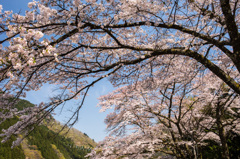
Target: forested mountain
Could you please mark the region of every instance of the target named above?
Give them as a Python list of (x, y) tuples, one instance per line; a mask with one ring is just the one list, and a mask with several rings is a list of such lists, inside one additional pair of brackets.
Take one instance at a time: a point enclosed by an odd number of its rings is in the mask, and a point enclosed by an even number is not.
[[(88, 137), (87, 134), (81, 132), (75, 129), (71, 129), (67, 135), (65, 130), (58, 134), (59, 131), (62, 127), (62, 125), (52, 117), (48, 118), (50, 119), (45, 119), (42, 124), (37, 127), (28, 137), (24, 139), (20, 146), (11, 149), (12, 143), (17, 138), (12, 136), (10, 140), (4, 143), (0, 143), (0, 159), (48, 159), (82, 159), (87, 153), (91, 151), (91, 148), (97, 144), (93, 140)], [(0, 124), (0, 130), (5, 129), (12, 125), (18, 121), (18, 117), (14, 117), (16, 118), (6, 120), (6, 121)], [(22, 109), (25, 107), (31, 107), (35, 105), (25, 100), (20, 100), (16, 105), (16, 109)]]

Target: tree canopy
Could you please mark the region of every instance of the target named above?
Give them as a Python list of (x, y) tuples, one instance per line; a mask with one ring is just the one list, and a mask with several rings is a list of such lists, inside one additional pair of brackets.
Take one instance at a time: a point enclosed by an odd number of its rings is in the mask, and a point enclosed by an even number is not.
[[(147, 107), (158, 110), (145, 110), (138, 113), (136, 117), (145, 118), (149, 116), (148, 127), (154, 128), (151, 118), (154, 114), (158, 118), (157, 113), (167, 120), (166, 130), (162, 129), (162, 133), (171, 134), (175, 131), (169, 129), (180, 126), (177, 131), (182, 138), (177, 138), (172, 134), (171, 139), (175, 147), (174, 156), (179, 152), (180, 157), (186, 157), (185, 152), (180, 151), (177, 142), (183, 139), (184, 134), (181, 125), (188, 126), (188, 129), (194, 126), (194, 122), (189, 125), (182, 124), (184, 116), (191, 112), (196, 111), (200, 114), (210, 117), (215, 120), (210, 126), (217, 125), (217, 130), (213, 133), (219, 137), (223, 151), (222, 158), (230, 158), (226, 140), (226, 127), (223, 123), (231, 119), (230, 125), (234, 127), (234, 133), (239, 134), (239, 105), (240, 83), (239, 77), (240, 69), (240, 46), (239, 26), (240, 20), (239, 7), (240, 2), (236, 0), (108, 0), (41, 0), (28, 3), (29, 10), (22, 15), (8, 11), (1, 11), (0, 21), (1, 45), (0, 57), (1, 113), (2, 120), (18, 115), (21, 120), (2, 134), (6, 139), (13, 134), (21, 132), (26, 128), (38, 123), (57, 107), (74, 98), (82, 101), (76, 108), (72, 116), (67, 123), (71, 125), (77, 121), (78, 113), (84, 102), (86, 95), (93, 85), (106, 77), (114, 86), (123, 88), (114, 93), (114, 99), (107, 97), (103, 99), (106, 108), (112, 106), (120, 107), (115, 111), (126, 112), (119, 108), (128, 109), (124, 102), (128, 102), (130, 98), (137, 98), (137, 106), (142, 107), (148, 103)], [(51, 102), (41, 104), (35, 107), (20, 111), (16, 111), (13, 107), (14, 100), (7, 100), (11, 97), (18, 98), (25, 95), (26, 91), (39, 89), (44, 83), (59, 84), (60, 94), (52, 98)], [(122, 123), (112, 123), (111, 115), (106, 119), (109, 126), (122, 132)], [(192, 139), (193, 145), (191, 150), (196, 157), (197, 145), (201, 143), (198, 137)], [(201, 108), (207, 107), (219, 113), (209, 115)], [(206, 126), (203, 131), (202, 125), (196, 129), (201, 129), (201, 135), (213, 129)], [(153, 147), (140, 152), (138, 155), (155, 151)], [(124, 123), (125, 117), (130, 118), (132, 114), (126, 113), (122, 119)], [(226, 110), (231, 111), (230, 117), (225, 117)], [(33, 112), (28, 115), (24, 115), (26, 111)], [(174, 110), (176, 120), (172, 119)], [(133, 109), (134, 101), (129, 109)], [(204, 122), (196, 120), (197, 124)], [(135, 122), (131, 124), (142, 125)], [(137, 93), (130, 97), (131, 93)], [(132, 155), (125, 153), (121, 155)], [(167, 113), (162, 116), (163, 112)]]

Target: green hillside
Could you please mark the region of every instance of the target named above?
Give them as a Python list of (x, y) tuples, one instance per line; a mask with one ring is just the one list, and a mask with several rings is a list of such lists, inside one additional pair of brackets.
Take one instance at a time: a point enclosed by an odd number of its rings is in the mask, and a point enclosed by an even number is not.
[[(38, 126), (28, 137), (24, 139), (20, 146), (11, 149), (12, 140), (13, 142), (17, 137), (11, 137), (11, 139), (5, 143), (0, 143), (0, 159), (83, 159), (86, 154), (92, 150), (90, 149), (96, 145), (96, 143), (86, 135), (75, 129), (70, 129), (69, 134), (63, 135), (64, 131), (59, 134), (57, 132), (62, 128), (61, 124), (51, 117), (48, 121), (48, 127), (43, 124)], [(13, 118), (15, 119), (7, 120), (0, 125), (0, 131), (7, 128), (12, 125), (18, 121), (17, 117)], [(25, 107), (35, 106), (29, 102), (25, 100), (20, 100), (16, 105), (17, 109), (22, 109)], [(47, 123), (46, 119), (43, 123)]]
[[(63, 135), (68, 138), (72, 139), (74, 143), (78, 146), (83, 146), (87, 148), (95, 147), (96, 146), (96, 142), (94, 142), (94, 140), (90, 138), (89, 138), (87, 134), (81, 132), (74, 128), (71, 128), (70, 130), (67, 128), (60, 132), (60, 135)], [(57, 121), (53, 119), (54, 120), (50, 120), (52, 121), (48, 123), (48, 128), (53, 131), (55, 132), (59, 132), (59, 130), (61, 130), (63, 126), (63, 125), (59, 124), (61, 123)]]
[[(4, 144), (0, 143), (0, 159), (25, 159), (25, 156), (21, 146), (16, 147), (12, 149), (11, 150), (12, 143), (15, 139), (16, 141), (16, 137), (14, 137), (12, 136), (10, 140), (9, 140), (5, 143)], [(11, 125), (12, 125), (17, 122), (17, 118), (16, 118), (9, 120), (9, 119), (4, 122), (1, 124), (0, 125), (0, 131), (2, 131), (2, 129), (6, 129)], [(1, 140), (2, 140), (1, 136), (0, 139)]]

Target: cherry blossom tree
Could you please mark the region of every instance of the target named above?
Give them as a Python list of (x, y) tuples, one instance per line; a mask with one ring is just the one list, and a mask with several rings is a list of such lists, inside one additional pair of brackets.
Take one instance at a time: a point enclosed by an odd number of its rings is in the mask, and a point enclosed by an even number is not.
[[(0, 44), (0, 71), (1, 99), (7, 99), (8, 95), (18, 98), (25, 95), (26, 91), (39, 89), (46, 83), (59, 85), (59, 95), (53, 97), (49, 103), (43, 103), (33, 109), (34, 113), (45, 112), (41, 115), (30, 115), (21, 119), (18, 124), (3, 132), (6, 137), (17, 132), (23, 131), (25, 127), (35, 125), (32, 123), (40, 123), (43, 118), (49, 114), (57, 107), (75, 98), (81, 100), (67, 124), (72, 125), (78, 120), (78, 113), (82, 106), (89, 90), (93, 85), (104, 78), (108, 78), (114, 86), (131, 85), (152, 77), (156, 70), (166, 67), (166, 73), (171, 66), (163, 60), (176, 58), (189, 67), (185, 69), (186, 82), (191, 80), (188, 69), (194, 68), (197, 72), (207, 70), (218, 77), (216, 81), (224, 82), (229, 87), (230, 91), (240, 95), (239, 74), (240, 68), (239, 25), (239, 0), (218, 0), (214, 1), (204, 0), (163, 0), (159, 1), (153, 0), (87, 0), (83, 1), (77, 0), (41, 0), (28, 3), (29, 10), (22, 15), (8, 11), (3, 12), (1, 5), (0, 28), (1, 37)], [(5, 119), (17, 113), (8, 110), (13, 109), (15, 100), (7, 100), (7, 104), (1, 104), (1, 109), (5, 110), (0, 117)], [(215, 81), (210, 81), (206, 86), (214, 85)]]
[[(218, 157), (227, 158), (234, 157), (229, 155), (229, 148), (227, 142), (230, 138), (232, 131), (240, 136), (239, 103), (239, 96), (233, 92), (224, 84), (211, 73), (205, 75), (203, 79), (200, 71), (189, 70), (185, 62), (185, 66), (178, 68), (181, 63), (181, 59), (175, 58), (172, 62), (168, 71), (164, 69), (156, 71), (153, 79), (147, 79), (136, 84), (123, 87), (107, 95), (100, 98), (100, 105), (103, 111), (114, 107), (114, 112), (110, 113), (106, 118), (107, 128), (111, 131), (110, 136), (105, 139), (89, 156), (96, 158), (118, 158), (122, 157), (137, 158), (150, 158), (156, 156), (160, 152), (181, 158), (209, 158), (210, 156), (204, 156), (205, 147), (209, 146), (211, 142), (221, 147), (222, 153)], [(209, 85), (209, 81), (215, 81), (214, 85)], [(186, 76), (186, 72), (193, 72)]]

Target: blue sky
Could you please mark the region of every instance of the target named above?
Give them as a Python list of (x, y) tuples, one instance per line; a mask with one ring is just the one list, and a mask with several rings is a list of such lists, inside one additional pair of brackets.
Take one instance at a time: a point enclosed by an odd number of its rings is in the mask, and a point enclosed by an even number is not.
[[(104, 138), (107, 134), (105, 129), (106, 125), (104, 123), (104, 119), (108, 112), (100, 113), (99, 112), (100, 108), (97, 107), (98, 100), (96, 99), (100, 96), (106, 94), (111, 91), (113, 90), (113, 88), (111, 84), (106, 80), (102, 80), (93, 87), (89, 92), (84, 105), (80, 111), (79, 115), (80, 115), (79, 121), (74, 125), (74, 129), (75, 128), (86, 134), (97, 142), (103, 140)], [(26, 99), (35, 104), (37, 104), (41, 102), (42, 101), (47, 101), (50, 95), (55, 93), (53, 91), (56, 86), (52, 85), (48, 85), (46, 84), (38, 91), (31, 91), (27, 93), (27, 95)], [(15, 13), (23, 13), (28, 9), (27, 4), (32, 0), (0, 0), (0, 4), (1, 6), (2, 4), (4, 12), (6, 10), (11, 10)], [(61, 114), (59, 114), (60, 110), (61, 109), (56, 110), (57, 115), (54, 116), (57, 120), (63, 123), (66, 121), (71, 114), (70, 109), (77, 103), (80, 101), (74, 100), (65, 105), (65, 110), (64, 108)]]

